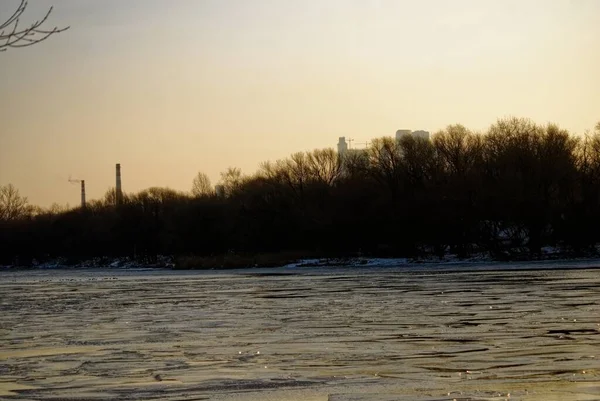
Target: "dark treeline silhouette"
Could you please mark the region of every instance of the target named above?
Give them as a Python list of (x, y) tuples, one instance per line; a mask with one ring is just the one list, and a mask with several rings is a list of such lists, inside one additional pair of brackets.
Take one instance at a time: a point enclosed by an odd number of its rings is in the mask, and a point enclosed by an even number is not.
[(287, 159), (264, 163), (253, 176), (243, 176), (238, 168), (222, 173), (222, 193), (198, 190), (195, 196), (163, 188), (153, 188), (125, 196), (122, 206), (115, 207), (114, 191), (109, 191), (103, 200), (90, 202), (85, 209), (29, 212), (0, 220), (1, 263), (7, 264), (61, 257), (77, 260), (100, 256), (134, 256), (151, 261), (161, 254), (199, 257), (228, 254), (252, 254), (298, 251), (313, 255), (326, 255), (419, 256), (452, 253), (465, 257), (475, 252), (486, 252), (497, 258), (537, 257), (545, 246), (553, 246), (575, 255), (592, 253), (600, 238), (600, 123), (595, 131), (584, 136), (574, 136), (554, 125), (540, 126), (528, 120), (512, 118), (498, 121), (485, 134), (477, 134), (460, 125), (452, 125), (434, 135), (431, 141), (407, 136), (398, 141), (391, 138), (376, 139), (365, 150), (351, 150), (341, 158), (332, 148), (293, 154)]

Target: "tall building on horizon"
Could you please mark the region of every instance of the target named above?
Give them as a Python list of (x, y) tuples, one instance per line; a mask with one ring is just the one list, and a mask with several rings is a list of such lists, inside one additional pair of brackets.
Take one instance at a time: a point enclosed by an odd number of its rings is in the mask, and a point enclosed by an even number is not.
[(430, 138), (430, 134), (429, 131), (419, 130), (412, 132), (412, 136), (416, 138), (421, 138), (427, 140), (431, 139)]
[[(413, 131), (409, 129), (400, 129), (396, 131), (395, 137), (396, 141), (400, 141), (403, 137), (411, 136), (414, 138), (418, 138), (426, 140), (430, 140), (430, 131), (420, 130)], [(347, 141), (345, 137), (339, 137), (338, 140), (337, 149), (338, 155), (343, 156), (348, 156), (351, 154), (360, 153), (364, 153), (367, 149), (349, 149), (349, 141), (353, 141), (351, 139)], [(368, 142), (363, 144), (368, 148)]]
[(399, 140), (406, 136), (410, 136), (412, 132), (411, 130), (407, 129), (400, 129), (396, 131), (396, 135), (395, 136), (396, 140)]
[(339, 137), (339, 140), (337, 146), (337, 150), (339, 155), (344, 155), (347, 153), (348, 149), (348, 145), (346, 141), (345, 137)]
[(421, 130), (412, 131), (407, 129), (401, 129), (396, 131), (396, 140), (401, 140), (403, 137), (408, 136), (412, 136), (415, 138), (419, 138), (423, 139), (428, 140), (430, 139), (430, 135), (429, 131)]

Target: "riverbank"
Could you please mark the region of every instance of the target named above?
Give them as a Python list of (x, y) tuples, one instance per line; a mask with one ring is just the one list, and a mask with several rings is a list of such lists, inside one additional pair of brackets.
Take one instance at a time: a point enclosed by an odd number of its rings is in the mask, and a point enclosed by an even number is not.
[(521, 263), (551, 261), (587, 261), (600, 260), (600, 253), (597, 248), (585, 253), (580, 253), (569, 252), (552, 247), (546, 247), (538, 254), (533, 255), (525, 252), (496, 256), (486, 253), (473, 254), (468, 257), (460, 257), (454, 254), (448, 254), (440, 257), (430, 255), (409, 258), (368, 256), (362, 255), (349, 255), (341, 256), (320, 254), (316, 252), (290, 251), (271, 253), (259, 253), (253, 254), (235, 253), (207, 256), (180, 256), (160, 255), (152, 260), (148, 259), (124, 257), (101, 257), (76, 261), (63, 258), (55, 258), (43, 261), (34, 260), (27, 264), (16, 264), (5, 266), (0, 266), (0, 268), (35, 268), (42, 269), (65, 268), (113, 268), (118, 269), (141, 268), (149, 268), (183, 270), (203, 270), (286, 267), (292, 268), (311, 267), (384, 267), (424, 265), (476, 264), (487, 263)]

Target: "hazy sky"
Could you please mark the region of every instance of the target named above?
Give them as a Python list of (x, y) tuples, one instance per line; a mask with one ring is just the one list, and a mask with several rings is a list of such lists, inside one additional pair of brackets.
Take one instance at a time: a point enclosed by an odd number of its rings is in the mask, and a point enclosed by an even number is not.
[[(600, 0), (135, 0), (31, 0), (27, 17), (36, 18), (54, 2), (51, 25), (70, 25), (72, 29), (34, 47), (0, 53), (0, 185), (13, 183), (32, 203), (47, 206), (53, 202), (78, 204), (79, 188), (66, 182), (69, 175), (86, 180), (88, 198), (99, 198), (114, 182), (114, 164), (122, 163), (124, 191), (131, 192), (158, 185), (189, 191), (194, 174), (204, 170), (216, 183), (220, 172), (233, 165), (253, 173), (261, 161), (278, 159), (297, 151), (336, 146), (338, 136), (352, 137), (358, 142), (393, 133), (399, 128), (437, 130), (453, 122), (483, 131), (500, 116), (529, 117), (540, 123), (551, 121), (580, 134), (600, 120)], [(19, 0), (0, 0), (0, 20), (12, 11)]]

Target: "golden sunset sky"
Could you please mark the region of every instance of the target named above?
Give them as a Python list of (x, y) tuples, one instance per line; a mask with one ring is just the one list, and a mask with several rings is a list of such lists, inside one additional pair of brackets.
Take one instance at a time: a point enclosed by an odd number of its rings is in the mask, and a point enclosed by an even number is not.
[[(335, 146), (340, 135), (362, 142), (403, 128), (435, 131), (456, 122), (483, 131), (498, 118), (509, 116), (528, 117), (540, 123), (555, 122), (574, 133), (582, 134), (600, 120), (600, 0), (159, 0), (32, 0), (25, 18), (36, 19), (52, 4), (56, 5), (49, 25), (70, 25), (71, 29), (36, 46), (0, 53), (0, 185), (13, 183), (32, 203), (48, 207), (52, 202), (79, 204), (79, 189), (66, 181), (69, 176), (86, 180), (88, 199), (101, 197), (114, 183), (114, 163), (122, 163), (124, 191), (134, 192), (154, 185), (189, 191), (195, 173), (205, 171), (216, 184), (220, 172), (232, 165), (252, 174), (262, 161), (283, 158), (296, 151)], [(14, 10), (19, 0), (0, 0), (0, 20)]]

